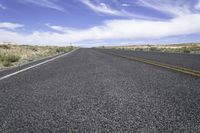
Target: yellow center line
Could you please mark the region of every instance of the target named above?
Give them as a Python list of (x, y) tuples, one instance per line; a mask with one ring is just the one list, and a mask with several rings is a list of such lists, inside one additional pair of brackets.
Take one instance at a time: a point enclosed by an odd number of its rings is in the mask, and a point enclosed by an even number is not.
[(142, 62), (147, 64), (151, 64), (152, 65), (161, 67), (176, 71), (187, 74), (198, 77), (200, 77), (200, 71), (196, 70), (193, 70), (188, 68), (177, 66), (169, 64), (162, 63), (157, 61), (146, 59), (139, 57), (130, 57), (117, 54), (111, 53), (107, 53), (109, 54), (120, 57), (131, 60), (136, 61)]

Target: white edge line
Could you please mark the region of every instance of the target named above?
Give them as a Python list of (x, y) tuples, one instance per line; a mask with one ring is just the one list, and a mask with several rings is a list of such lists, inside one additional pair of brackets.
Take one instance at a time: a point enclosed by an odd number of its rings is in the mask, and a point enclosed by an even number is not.
[(47, 63), (57, 59), (61, 57), (65, 56), (79, 49), (75, 49), (65, 54), (59, 55), (61, 56), (57, 56), (54, 58), (52, 58), (48, 60), (42, 62), (29, 67), (23, 69), (15, 72), (7, 75), (0, 78), (0, 81), (8, 78), (18, 74), (24, 72), (28, 70), (36, 67)]

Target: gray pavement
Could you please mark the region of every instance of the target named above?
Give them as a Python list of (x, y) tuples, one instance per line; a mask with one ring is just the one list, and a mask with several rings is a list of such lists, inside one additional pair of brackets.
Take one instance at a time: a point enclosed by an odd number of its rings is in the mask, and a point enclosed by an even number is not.
[(98, 49), (102, 51), (102, 52), (109, 53), (114, 53), (127, 56), (134, 57), (138, 57), (147, 59), (157, 61), (163, 63), (179, 66), (191, 69), (200, 71), (200, 55), (198, 54), (186, 54), (176, 53), (158, 52), (149, 52), (137, 51), (123, 50), (105, 49)]
[(200, 132), (200, 78), (194, 77), (162, 68), (128, 60), (103, 53), (100, 51), (92, 49), (79, 49), (73, 53), (19, 74), (4, 80), (0, 81), (0, 132), (11, 133), (27, 133), (31, 132), (36, 133), (48, 133), (53, 132), (57, 133), (80, 132), (135, 132), (143, 133), (156, 132), (161, 133), (178, 132)]

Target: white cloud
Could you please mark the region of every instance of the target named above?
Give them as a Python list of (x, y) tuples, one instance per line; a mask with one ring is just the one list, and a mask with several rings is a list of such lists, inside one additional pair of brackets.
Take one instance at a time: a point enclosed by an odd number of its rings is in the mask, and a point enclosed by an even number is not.
[(130, 5), (126, 3), (122, 3), (124, 4), (121, 4), (121, 6), (125, 7), (129, 7)]
[(3, 29), (15, 30), (15, 29), (23, 27), (24, 25), (19, 24), (15, 23), (14, 23), (2, 22), (4, 23), (0, 23), (0, 29), (4, 28)]
[(77, 31), (68, 35), (68, 38), (72, 40), (78, 41), (89, 40), (110, 39), (137, 39), (154, 38), (158, 38), (171, 36), (188, 34), (199, 33), (200, 33), (200, 25), (197, 23), (200, 23), (200, 15), (187, 15), (173, 19), (169, 21), (158, 21), (138, 20), (114, 20), (105, 22), (105, 24), (101, 26), (97, 26), (89, 29)]
[(8, 8), (4, 6), (5, 5), (0, 4), (0, 9), (5, 10)]
[(141, 6), (142, 6), (154, 9), (167, 14), (175, 16), (180, 16), (186, 14), (190, 14), (191, 12), (189, 4), (187, 4), (188, 0), (138, 0), (138, 4)]
[(39, 6), (48, 8), (56, 10), (63, 12), (65, 12), (64, 8), (63, 8), (54, 2), (53, 2), (50, 0), (24, 0), (21, 2), (26, 2), (34, 4)]
[(9, 41), (21, 43), (40, 44), (65, 44), (71, 42), (95, 41), (102, 40), (106, 41), (107, 40), (131, 39), (159, 39), (164, 37), (168, 37), (182, 35), (186, 35), (200, 33), (200, 14), (189, 14), (172, 19), (168, 21), (160, 21), (138, 20), (115, 20), (107, 21), (101, 25), (97, 26), (87, 29), (79, 30), (75, 29), (71, 29), (67, 27), (57, 26), (48, 26), (52, 29), (59, 31), (63, 31), (63, 33), (51, 32), (40, 32), (36, 31), (31, 34), (27, 35), (18, 33), (14, 31), (9, 31), (4, 29), (0, 29), (0, 35), (1, 33), (0, 40), (3, 41)]
[(47, 24), (45, 25), (52, 30), (57, 31), (63, 33), (70, 33), (75, 31), (76, 29), (68, 27), (58, 26)]

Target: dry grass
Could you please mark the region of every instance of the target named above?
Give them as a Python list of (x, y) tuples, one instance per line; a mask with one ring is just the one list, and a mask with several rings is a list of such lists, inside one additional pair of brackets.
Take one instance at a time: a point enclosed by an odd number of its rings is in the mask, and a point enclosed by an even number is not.
[(0, 68), (15, 65), (26, 63), (30, 61), (38, 60), (39, 59), (53, 55), (63, 52), (67, 52), (72, 50), (74, 48), (72, 47), (64, 47), (46, 46), (37, 46), (19, 45), (4, 44), (0, 45)]
[(164, 45), (138, 45), (122, 46), (117, 46), (105, 47), (103, 48), (114, 49), (130, 50), (137, 51), (145, 51), (162, 52), (179, 53), (187, 53), (196, 54), (200, 54), (200, 44), (198, 43), (189, 43), (187, 44), (180, 44)]

